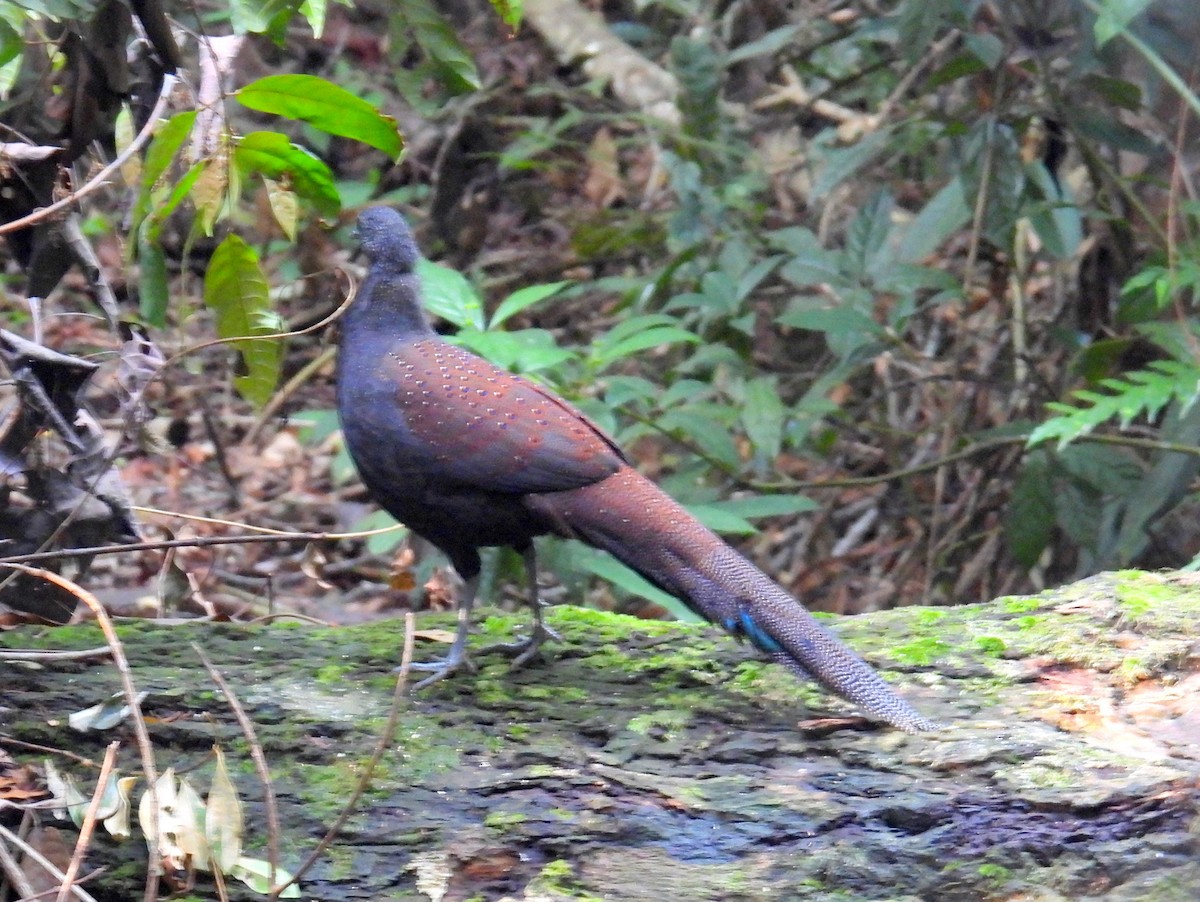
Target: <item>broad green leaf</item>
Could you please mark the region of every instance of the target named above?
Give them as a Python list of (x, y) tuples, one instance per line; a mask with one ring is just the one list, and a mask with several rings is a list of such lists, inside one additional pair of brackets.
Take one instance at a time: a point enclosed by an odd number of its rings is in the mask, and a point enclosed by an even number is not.
[(1098, 16), (1094, 24), (1094, 34), (1097, 48), (1102, 48), (1113, 38), (1127, 30), (1131, 21), (1148, 7), (1153, 0), (1100, 0), (1097, 4)]
[(460, 272), (422, 257), (416, 262), (415, 273), (420, 281), (426, 310), (431, 314), (445, 319), (459, 328), (470, 327), (482, 332), (485, 328), (483, 302), (468, 281)]
[(152, 231), (149, 223), (143, 223), (137, 232), (138, 240), (138, 288), (139, 312), (148, 324), (160, 328), (166, 325), (166, 312), (170, 295), (169, 286), (169, 277), (164, 253), (160, 244), (152, 239)]
[(407, 0), (395, 8), (397, 12), (411, 28), (417, 42), (433, 60), (437, 62), (448, 78), (450, 87), (460, 93), (477, 90), (481, 85), (472, 57), (459, 41), (454, 29), (443, 19), (429, 0)]
[(776, 321), (782, 325), (840, 335), (855, 333), (870, 336), (883, 335), (884, 329), (867, 314), (848, 306), (803, 309), (786, 312), (777, 317)]
[(0, 66), (5, 65), (20, 55), (25, 46), (25, 42), (21, 34), (6, 21), (0, 18)]
[(243, 175), (257, 173), (285, 184), (298, 195), (311, 203), (323, 217), (335, 217), (340, 212), (341, 204), (332, 173), (324, 163), (303, 148), (291, 143), (285, 135), (275, 132), (260, 131), (247, 134), (234, 144), (233, 158), (237, 168)]
[(694, 504), (687, 507), (688, 511), (707, 528), (717, 533), (729, 535), (752, 535), (758, 531), (756, 527), (745, 518), (731, 511), (708, 504)]
[(783, 438), (783, 429), (786, 412), (778, 393), (775, 377), (764, 376), (749, 381), (745, 384), (741, 417), (742, 425), (756, 452), (767, 461), (772, 460), (781, 450)]
[(519, 330), (514, 332), (496, 331), (482, 332), (469, 328), (461, 331), (454, 337), (454, 342), (484, 357), (502, 368), (519, 373), (528, 373), (551, 368), (574, 356), (574, 352), (558, 347), (552, 334), (544, 330), (536, 329)]
[(1044, 199), (1042, 203), (1030, 204), (1027, 213), (1030, 223), (1050, 254), (1061, 261), (1074, 258), (1083, 240), (1083, 223), (1080, 211), (1067, 193), (1070, 189), (1064, 181), (1060, 188), (1042, 162), (1035, 162), (1026, 165), (1027, 177), (1033, 189)]
[(300, 5), (299, 11), (307, 20), (315, 38), (321, 38), (323, 34), (327, 15), (328, 0), (303, 0)]
[(1018, 478), (1005, 513), (1005, 533), (1009, 548), (1015, 559), (1027, 568), (1034, 566), (1051, 539), (1055, 526), (1054, 497), (1056, 493), (1050, 469), (1044, 456), (1040, 453), (1028, 456)]
[(151, 201), (155, 187), (169, 167), (186, 139), (191, 134), (197, 114), (194, 110), (174, 115), (158, 128), (147, 149), (142, 169), (141, 182), (132, 217), (132, 229), (136, 230), (142, 221), (151, 211)]
[(233, 343), (245, 362), (246, 374), (234, 378), (238, 392), (257, 406), (263, 406), (270, 397), (278, 381), (282, 351), (280, 340), (273, 338), (253, 338), (282, 331), (282, 325), (277, 314), (271, 309), (267, 281), (263, 274), (256, 254), (242, 238), (231, 233), (218, 246), (212, 257), (205, 278), (204, 303), (216, 313), (217, 335), (222, 338), (252, 338)]
[(729, 413), (728, 408), (708, 403), (698, 403), (684, 407), (676, 408), (666, 412), (660, 417), (658, 425), (670, 432), (677, 432), (682, 439), (699, 447), (705, 454), (728, 467), (738, 467), (741, 463), (737, 449), (728, 427), (722, 420), (722, 415)]
[(607, 554), (588, 548), (573, 548), (571, 560), (581, 568), (598, 576), (626, 591), (647, 599), (665, 608), (680, 620), (691, 622), (703, 622), (701, 618), (680, 600), (658, 588), (634, 571)]
[(694, 334), (676, 326), (664, 326), (650, 329), (630, 337), (616, 344), (596, 349), (592, 357), (593, 363), (602, 368), (640, 351), (676, 343), (697, 343), (700, 339)]
[(816, 200), (823, 199), (831, 191), (890, 148), (893, 129), (885, 127), (864, 137), (850, 147), (829, 150), (824, 156), (810, 192), (811, 196)]
[(933, 254), (950, 235), (960, 229), (970, 220), (971, 212), (964, 195), (961, 179), (953, 178), (931, 198), (915, 217), (903, 227), (902, 235), (894, 255), (898, 262), (918, 262)]
[(786, 516), (819, 510), (822, 506), (809, 497), (802, 495), (791, 495), (773, 494), (771, 495), (755, 495), (738, 498), (725, 499), (709, 503), (711, 507), (722, 509), (749, 519), (763, 517)]
[(514, 315), (555, 294), (571, 283), (567, 281), (560, 281), (554, 283), (535, 285), (518, 290), (505, 299), (497, 308), (488, 327), (489, 330), (494, 330)]
[(395, 120), (380, 113), (373, 105), (325, 79), (310, 75), (290, 74), (266, 76), (242, 88), (235, 95), (242, 104), (252, 109), (306, 122), (326, 133), (360, 141), (382, 151), (394, 160), (402, 154), (404, 144)]
[(229, 7), (231, 25), (236, 34), (264, 34), (276, 39), (299, 6), (299, 0), (230, 0)]
[(990, 32), (967, 33), (963, 39), (966, 46), (974, 56), (990, 70), (997, 69), (1004, 56), (1004, 46), (1000, 39)]
[(792, 44), (799, 33), (811, 26), (807, 22), (783, 26), (772, 30), (754, 40), (739, 46), (722, 56), (722, 66), (728, 67), (740, 62), (762, 56), (772, 54)]
[(605, 403), (613, 408), (618, 408), (632, 402), (638, 402), (653, 398), (658, 398), (662, 393), (662, 387), (642, 377), (617, 375), (606, 377), (605, 382), (604, 397)]
[(800, 228), (788, 228), (768, 236), (772, 244), (781, 248), (792, 257), (780, 268), (780, 274), (793, 285), (806, 286), (844, 281), (843, 266), (843, 256), (841, 252), (823, 247), (814, 233), (809, 230)]

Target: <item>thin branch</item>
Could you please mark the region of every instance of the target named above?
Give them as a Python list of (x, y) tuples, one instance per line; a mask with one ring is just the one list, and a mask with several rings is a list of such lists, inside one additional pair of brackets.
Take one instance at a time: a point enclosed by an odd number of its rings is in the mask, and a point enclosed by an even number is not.
[(407, 612), (404, 619), (405, 629), (401, 662), (387, 722), (368, 762), (350, 798), (334, 823), (311, 853), (296, 871), (288, 882), (272, 889), (268, 898), (277, 899), (286, 888), (299, 880), (316, 862), (332, 842), (352, 814), (384, 754), (393, 744), (400, 713), (404, 705), (412, 662), (415, 630), (415, 621), (413, 612)]
[(66, 902), (76, 884), (76, 878), (90, 844), (106, 789), (114, 767), (120, 743), (114, 740), (107, 747), (93, 795), (86, 812), (69, 865), (62, 878), (56, 902)]

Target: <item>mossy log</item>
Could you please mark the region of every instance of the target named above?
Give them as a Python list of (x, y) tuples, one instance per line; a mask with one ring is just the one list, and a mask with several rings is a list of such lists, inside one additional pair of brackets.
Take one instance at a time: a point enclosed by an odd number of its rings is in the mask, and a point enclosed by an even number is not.
[[(613, 900), (861, 899), (866, 900), (1107, 899), (1192, 900), (1200, 896), (1200, 857), (1195, 832), (1200, 756), (1196, 624), (1200, 619), (1200, 578), (1121, 571), (1034, 596), (954, 608), (912, 608), (839, 620), (834, 627), (943, 730), (912, 736), (865, 722), (843, 703), (759, 660), (713, 629), (643, 621), (565, 606), (548, 611), (548, 622), (561, 636), (542, 661), (514, 673), (500, 654), (480, 655), (478, 672), (444, 681), (408, 700), (383, 763), (351, 821), (303, 882), (304, 898), (324, 900), (598, 899)], [(385, 728), (404, 628), (397, 621), (352, 627), (127, 624), (119, 631), (145, 706), (159, 769), (202, 763), (213, 741), (222, 745), (247, 805), (247, 841), (262, 851), (267, 825), (247, 743), (189, 643), (201, 645), (245, 705), (270, 763), (283, 823), (282, 864), (294, 868), (337, 815)], [(113, 737), (123, 738), (122, 772), (140, 773), (133, 741), (124, 729), (76, 734), (66, 716), (120, 690), (116, 670), (107, 663), (0, 664), (0, 723), (5, 736), (98, 759)], [(107, 866), (87, 887), (100, 900), (140, 899), (146, 847), (98, 838), (87, 867)], [(0, 647), (75, 648), (103, 644), (94, 626), (16, 630), (0, 636)], [(511, 637), (524, 618), (489, 613), (475, 642)], [(210, 880), (201, 874), (196, 897), (216, 898)], [(418, 641), (418, 657), (436, 656), (444, 647)], [(9, 744), (9, 754), (37, 763), (42, 758)], [(88, 784), (96, 775), (59, 760)]]

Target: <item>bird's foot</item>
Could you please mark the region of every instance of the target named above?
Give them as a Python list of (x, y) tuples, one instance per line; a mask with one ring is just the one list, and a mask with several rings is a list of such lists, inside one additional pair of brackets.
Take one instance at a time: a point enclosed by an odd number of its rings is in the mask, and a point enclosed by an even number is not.
[(409, 665), (411, 671), (432, 671), (431, 675), (420, 681), (413, 686), (413, 690), (420, 690), (428, 687), (462, 670), (476, 671), (477, 667), (468, 655), (463, 651), (456, 652), (452, 649), (451, 653), (444, 659), (427, 662), (414, 662)]
[(537, 623), (528, 638), (512, 643), (500, 643), (485, 647), (481, 653), (498, 652), (513, 656), (512, 668), (517, 669), (521, 668), (539, 654), (542, 643), (547, 639), (562, 641), (560, 635), (550, 628), (541, 623)]

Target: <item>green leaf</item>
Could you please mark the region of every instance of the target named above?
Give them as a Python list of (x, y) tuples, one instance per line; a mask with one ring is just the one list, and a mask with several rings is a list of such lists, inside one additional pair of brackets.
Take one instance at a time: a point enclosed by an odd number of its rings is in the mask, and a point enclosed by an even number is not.
[(707, 504), (694, 504), (687, 507), (688, 511), (707, 528), (720, 534), (731, 535), (752, 535), (758, 531), (756, 527), (745, 518), (731, 511)]
[(504, 23), (514, 30), (519, 27), (523, 14), (523, 0), (490, 0), (491, 4)]
[(332, 173), (324, 163), (302, 147), (291, 143), (285, 135), (275, 132), (259, 131), (244, 136), (234, 144), (233, 158), (237, 169), (244, 175), (256, 173), (271, 179), (284, 182), (300, 197), (310, 202), (323, 217), (336, 218), (342, 207)]
[(1094, 24), (1094, 32), (1097, 49), (1102, 48), (1113, 38), (1126, 31), (1131, 21), (1148, 7), (1153, 0), (1101, 0), (1098, 4), (1098, 16)]
[[(204, 302), (215, 313), (218, 336), (225, 339), (267, 335), (282, 331), (282, 322), (270, 306), (268, 284), (255, 253), (243, 239), (231, 233), (218, 246), (210, 261), (204, 283)], [(260, 408), (268, 401), (278, 381), (282, 352), (281, 342), (274, 338), (249, 339), (233, 343), (245, 363), (246, 374), (235, 377), (235, 385), (240, 394)]]
[(452, 90), (462, 93), (479, 89), (481, 84), (471, 56), (459, 41), (454, 30), (439, 14), (429, 0), (407, 0), (396, 7), (397, 13), (411, 28), (416, 41), (443, 71)]
[(23, 51), (25, 44), (22, 35), (5, 20), (0, 19), (0, 67), (16, 58)]
[(966, 46), (973, 55), (990, 70), (996, 69), (1004, 57), (1004, 47), (1000, 39), (993, 34), (986, 32), (966, 34), (963, 39)]
[(749, 381), (745, 384), (741, 414), (742, 425), (756, 452), (768, 461), (774, 459), (782, 447), (784, 423), (786, 412), (777, 390), (776, 379), (770, 376), (764, 376)]
[(838, 251), (826, 249), (811, 230), (800, 228), (788, 228), (769, 235), (768, 239), (772, 245), (779, 247), (792, 257), (781, 267), (780, 274), (795, 286), (807, 286), (844, 281), (842, 254)]
[(800, 23), (783, 26), (772, 30), (754, 40), (739, 46), (724, 55), (721, 63), (726, 67), (760, 56), (770, 55), (792, 44), (796, 36), (802, 31), (810, 27), (805, 21)]
[(552, 368), (574, 357), (574, 352), (558, 347), (552, 334), (541, 329), (529, 329), (512, 332), (498, 331), (482, 332), (472, 328), (465, 328), (454, 337), (454, 342), (486, 358), (502, 368), (519, 373), (528, 373)]
[(826, 153), (810, 191), (812, 198), (816, 200), (823, 199), (828, 193), (841, 184), (890, 148), (893, 129), (888, 126), (867, 135), (850, 147), (832, 150)]
[(277, 40), (295, 11), (300, 6), (299, 0), (230, 0), (230, 21), (235, 34), (263, 34)]
[(592, 358), (593, 363), (599, 367), (604, 368), (616, 361), (632, 355), (640, 351), (678, 343), (697, 343), (700, 339), (695, 334), (676, 326), (665, 326), (653, 328), (630, 337), (616, 344), (596, 348)]
[(169, 278), (164, 253), (157, 241), (149, 240), (150, 229), (146, 223), (138, 231), (138, 259), (139, 263), (138, 294), (140, 315), (151, 325), (162, 329), (166, 323), (166, 311), (169, 299)]
[(571, 283), (567, 280), (553, 283), (529, 286), (515, 292), (505, 299), (497, 308), (488, 327), (489, 331), (496, 329), (507, 320), (518, 313), (557, 293)]
[(1028, 456), (1018, 478), (1005, 513), (1005, 532), (1009, 548), (1015, 559), (1027, 568), (1034, 566), (1051, 539), (1055, 525), (1055, 488), (1050, 468), (1043, 452)]
[(722, 509), (748, 519), (764, 517), (785, 516), (815, 511), (821, 509), (821, 505), (811, 498), (801, 495), (791, 495), (774, 494), (770, 495), (753, 495), (712, 502), (710, 506)]
[(1200, 396), (1200, 369), (1195, 364), (1164, 360), (1151, 362), (1147, 369), (1124, 374), (1124, 378), (1103, 379), (1099, 384), (1110, 391), (1104, 394), (1082, 388), (1072, 394), (1078, 406), (1052, 402), (1046, 404), (1048, 409), (1058, 414), (1035, 428), (1030, 434), (1028, 447), (1056, 438), (1060, 449), (1104, 423), (1116, 419), (1123, 429), (1138, 415), (1153, 417), (1169, 403), (1177, 399), (1185, 412)]
[(640, 575), (609, 555), (590, 548), (573, 548), (571, 560), (582, 569), (610, 582), (629, 593), (645, 598), (665, 608), (680, 620), (691, 622), (704, 622), (699, 616), (678, 599), (655, 586)]
[(340, 87), (316, 76), (297, 74), (267, 76), (241, 88), (235, 96), (242, 104), (252, 109), (306, 122), (316, 128), (329, 134), (354, 139), (382, 151), (395, 161), (404, 149), (402, 136), (394, 119), (379, 112), (373, 105)]
[(415, 272), (420, 281), (426, 309), (430, 314), (443, 318), (459, 328), (470, 327), (482, 332), (485, 328), (483, 302), (466, 278), (459, 271), (440, 265), (422, 257), (417, 261)]
[(698, 403), (668, 411), (660, 417), (658, 425), (669, 432), (678, 432), (683, 439), (695, 444), (706, 454), (723, 465), (732, 468), (740, 466), (740, 458), (727, 424), (723, 422), (723, 417), (728, 415), (729, 409), (723, 405)]
[(315, 38), (321, 38), (323, 34), (327, 15), (328, 0), (303, 0), (300, 5), (299, 11), (307, 20)]
[(197, 114), (194, 110), (175, 115), (159, 126), (147, 149), (142, 168), (142, 175), (137, 198), (134, 204), (131, 229), (136, 231), (145, 217), (150, 214), (154, 189), (175, 158), (180, 148), (193, 129)]
[(900, 262), (918, 262), (932, 255), (947, 238), (962, 227), (970, 220), (971, 212), (965, 198), (961, 179), (953, 178), (929, 200), (921, 210), (903, 229), (902, 236), (895, 253), (895, 259)]

